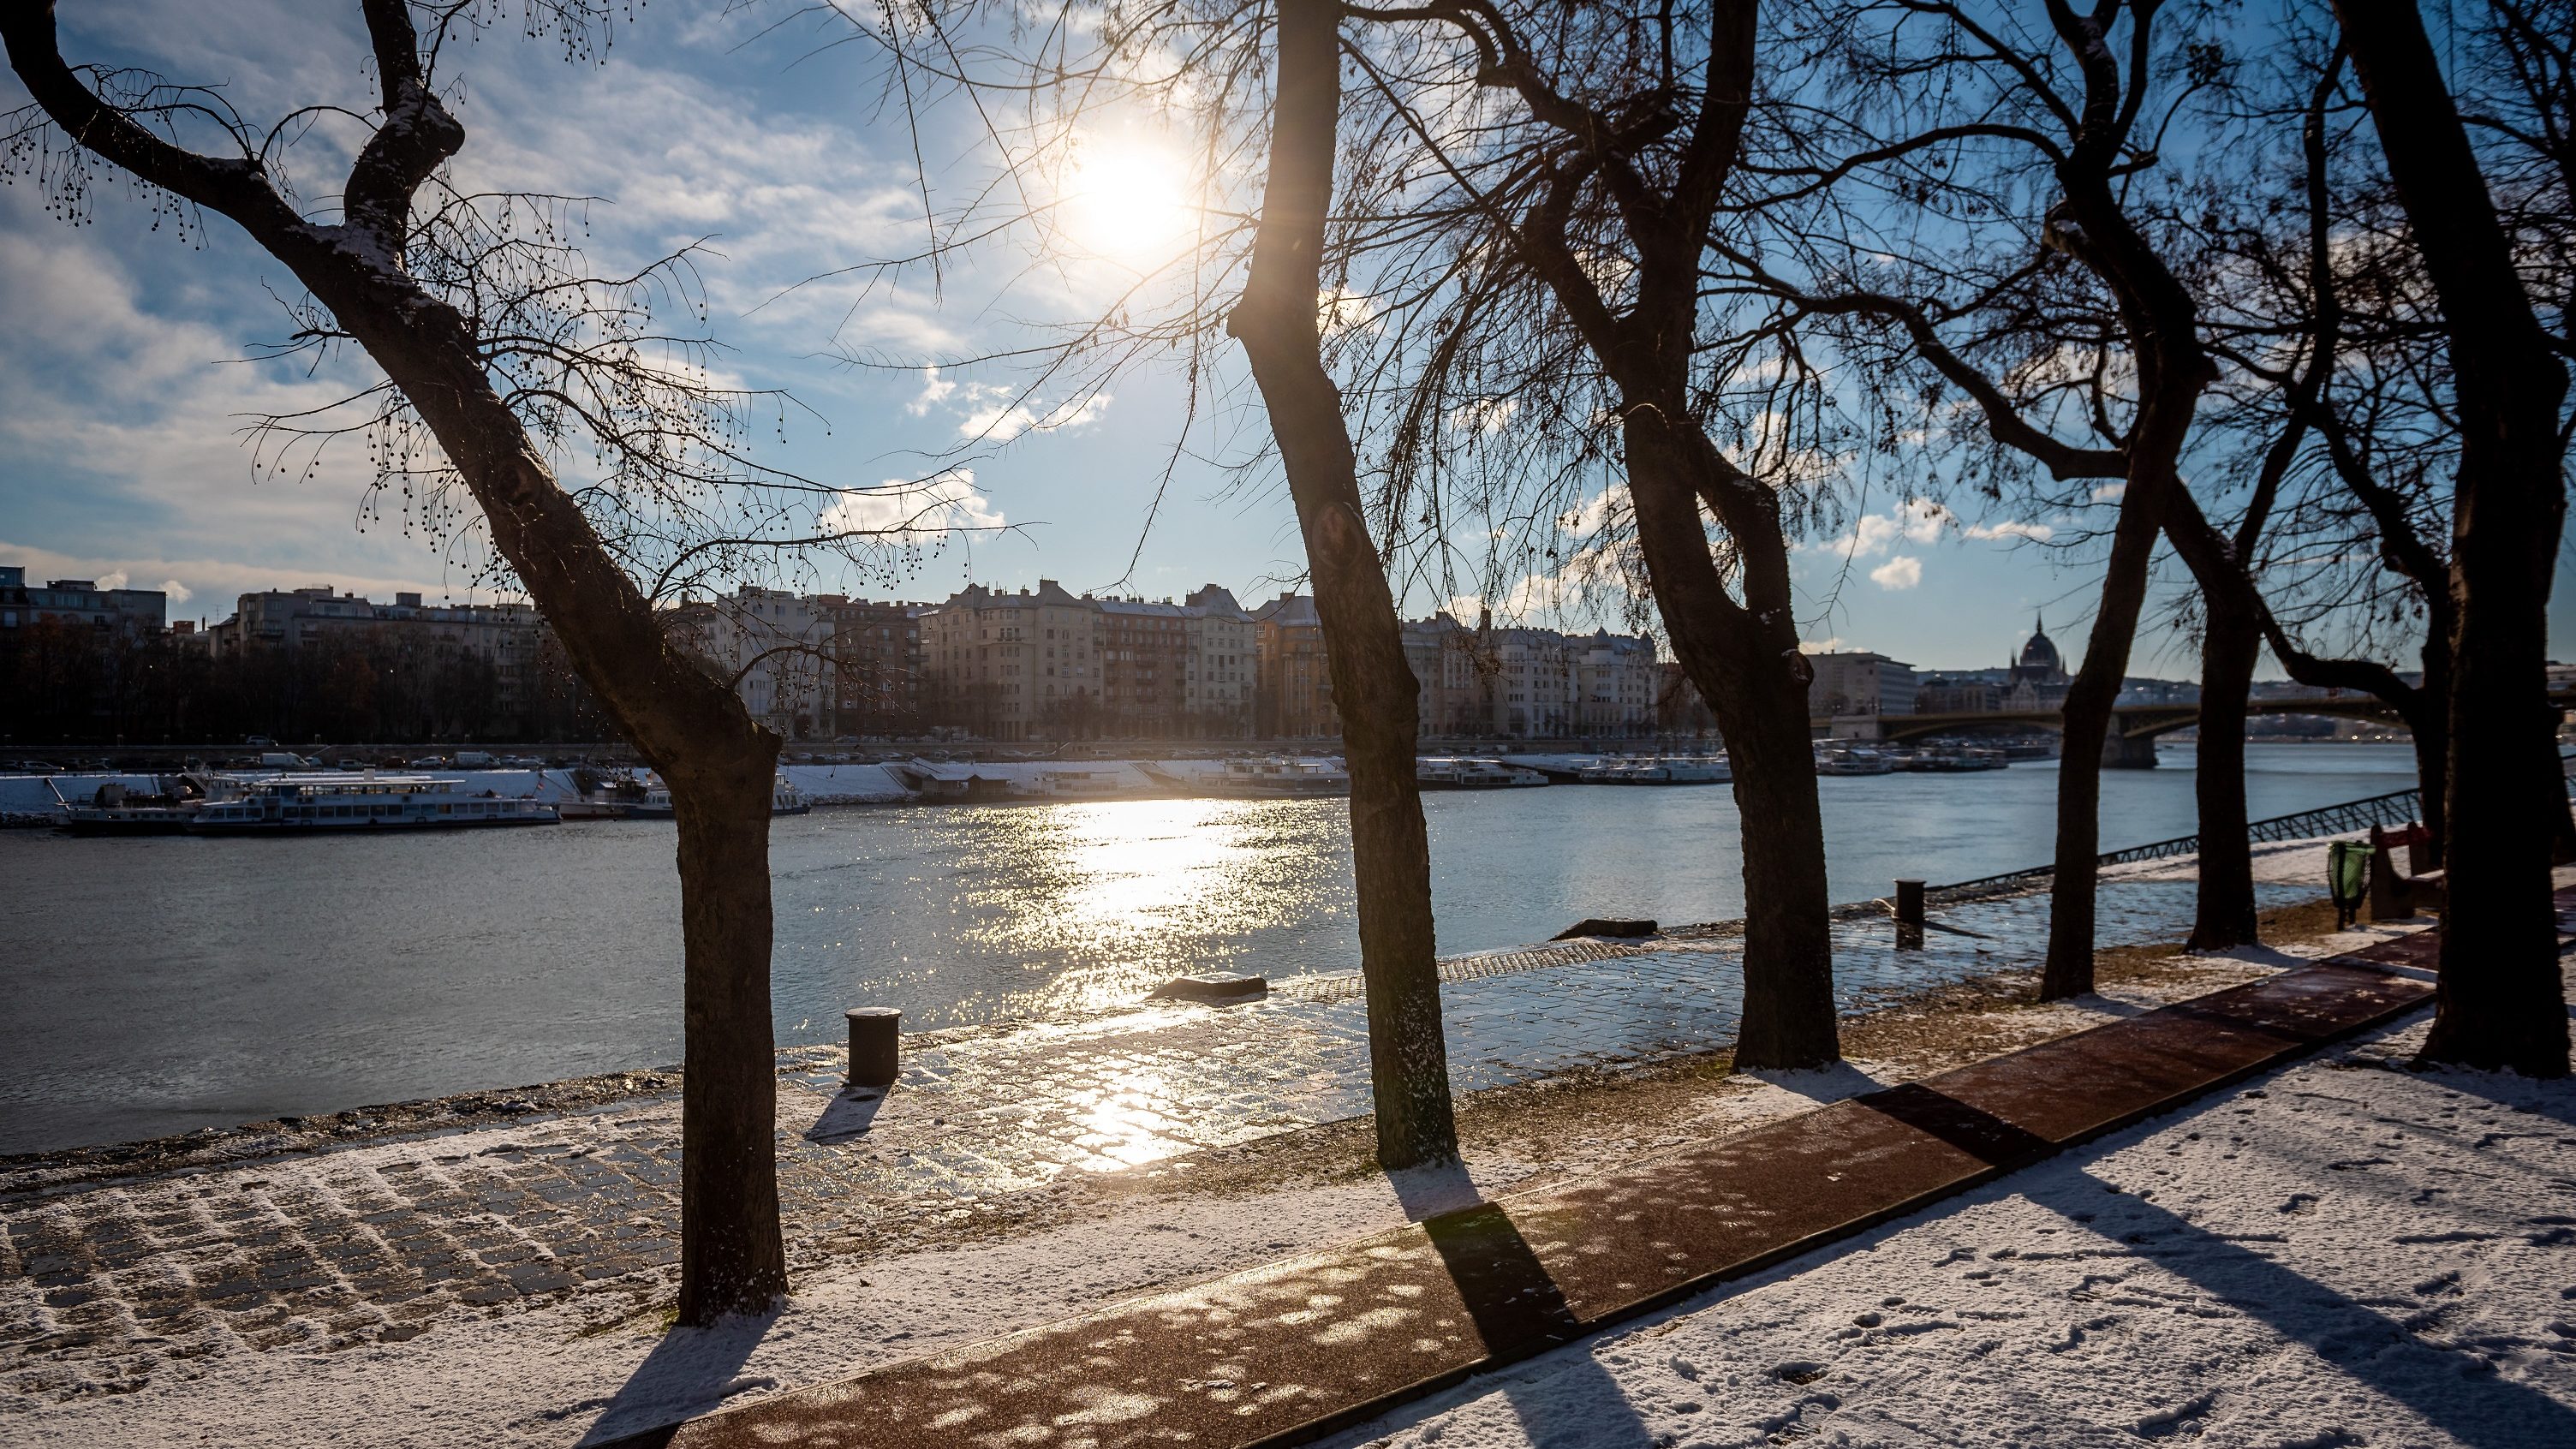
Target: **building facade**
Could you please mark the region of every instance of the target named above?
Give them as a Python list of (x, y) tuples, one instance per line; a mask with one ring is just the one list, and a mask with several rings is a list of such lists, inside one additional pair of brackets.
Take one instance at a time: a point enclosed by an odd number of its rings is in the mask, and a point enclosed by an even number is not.
[(1226, 591), (1210, 584), (1180, 602), (1071, 594), (1051, 579), (1015, 593), (972, 586), (919, 616), (927, 708), (932, 721), (996, 740), (1087, 738), (1226, 738), (1243, 736), (1250, 725), (1255, 626)]
[(89, 579), (55, 579), (39, 587), (27, 585), (24, 566), (0, 566), (0, 631), (32, 627), (44, 620), (118, 632), (133, 637), (160, 634), (166, 630), (167, 595), (159, 590), (103, 589)]
[(867, 601), (826, 594), (814, 599), (828, 620), (827, 649), (833, 698), (833, 728), (838, 735), (863, 738), (918, 735), (927, 727), (924, 706), (925, 666), (920, 617), (928, 606), (908, 603)]
[(489, 669), (495, 709), (505, 717), (519, 716), (538, 694), (537, 675), (546, 644), (546, 630), (531, 604), (427, 605), (419, 592), (398, 592), (390, 605), (316, 586), (287, 591), (267, 591), (237, 596), (235, 615), (209, 626), (196, 637), (216, 660), (236, 659), (253, 650), (276, 649), (293, 652), (316, 647), (382, 645), (396, 653), (436, 661), (469, 661)]
[(1340, 731), (1321, 624), (1311, 597), (1285, 594), (1253, 611), (1256, 658), (1255, 734), (1267, 738), (1337, 738)]
[(1911, 714), (1917, 712), (1918, 688), (1917, 674), (1910, 665), (1870, 651), (1813, 653), (1808, 659), (1814, 673), (1808, 689), (1811, 716), (1824, 717)]
[(829, 604), (781, 590), (743, 585), (734, 595), (707, 601), (685, 601), (665, 615), (670, 636), (706, 659), (717, 672), (729, 679), (752, 717), (787, 740), (809, 739), (829, 734), (837, 716), (836, 680), (829, 653), (834, 624)]

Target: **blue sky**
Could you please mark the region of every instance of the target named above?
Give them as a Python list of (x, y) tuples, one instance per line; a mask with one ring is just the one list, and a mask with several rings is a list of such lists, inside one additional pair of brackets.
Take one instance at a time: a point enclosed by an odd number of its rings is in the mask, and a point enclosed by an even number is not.
[[(1031, 282), (1005, 289), (1006, 258), (950, 276), (943, 295), (807, 279), (914, 249), (921, 237), (908, 138), (881, 106), (871, 52), (857, 45), (818, 51), (812, 29), (763, 27), (788, 12), (673, 6), (643, 9), (598, 64), (571, 64), (506, 25), (448, 61), (470, 138), (459, 166), (472, 181), (597, 196), (589, 244), (603, 263), (634, 262), (705, 236), (709, 327), (731, 349), (721, 365), (750, 385), (785, 387), (817, 415), (760, 438), (766, 459), (853, 488), (957, 466), (972, 475), (956, 516), (1015, 524), (1005, 535), (946, 539), (895, 593), (934, 599), (971, 580), (1174, 595), (1213, 581), (1253, 603), (1302, 571), (1285, 490), (1249, 460), (1265, 423), (1237, 377), (1190, 440), (1149, 532), (1143, 522), (1180, 435), (1183, 389), (1169, 367), (1128, 373), (1088, 408), (1040, 391), (1034, 409), (1066, 420), (959, 450), (1003, 404), (1004, 375), (849, 367), (843, 353), (913, 362), (1004, 345), (1031, 310)], [(384, 597), (397, 588), (470, 598), (474, 569), (450, 542), (359, 520), (367, 469), (359, 446), (329, 451), (309, 476), (265, 476), (243, 434), (245, 416), (315, 404), (374, 378), (362, 357), (340, 357), (317, 374), (247, 357), (285, 333), (292, 280), (220, 218), (199, 236), (147, 231), (149, 208), (117, 188), (101, 188), (88, 226), (49, 217), (37, 186), (20, 176), (0, 201), (0, 559), (41, 576), (122, 574), (138, 588), (176, 582), (175, 616), (221, 618), (243, 590), (327, 583)], [(1803, 634), (1943, 668), (2001, 664), (2042, 609), (2071, 656), (2079, 650), (2091, 571), (1999, 525), (2049, 528), (2048, 519), (1935, 518), (1883, 496), (1855, 500), (1849, 532), (1800, 551)], [(122, 0), (64, 6), (69, 57), (134, 64), (223, 87), (242, 111), (265, 120), (294, 103), (370, 104), (354, 5), (231, 0), (219, 5)], [(2193, 674), (2191, 651), (2162, 632), (2141, 640), (2131, 673)], [(925, 159), (952, 194), (971, 182), (973, 145), (929, 137)], [(1115, 278), (1081, 267), (1038, 278), (1036, 296), (1075, 303)], [(326, 195), (339, 169), (323, 135), (293, 173)], [(1532, 621), (1590, 628), (1594, 617), (1539, 614)], [(24, 101), (13, 77), (0, 76), (1, 106)], [(2576, 618), (2563, 586), (2553, 636)], [(1440, 602), (1426, 586), (1406, 602), (1418, 614)]]

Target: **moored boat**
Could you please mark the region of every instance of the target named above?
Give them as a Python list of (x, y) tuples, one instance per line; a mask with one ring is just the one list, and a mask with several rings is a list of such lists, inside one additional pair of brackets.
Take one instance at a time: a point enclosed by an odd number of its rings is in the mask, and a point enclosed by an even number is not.
[[(657, 773), (646, 776), (642, 797), (627, 807), (623, 813), (629, 818), (665, 819), (674, 817), (676, 811), (668, 786)], [(784, 775), (774, 778), (771, 814), (776, 816), (809, 814), (812, 806)]]
[(1732, 771), (1726, 756), (1722, 755), (1696, 756), (1611, 757), (1581, 769), (1577, 777), (1580, 782), (1590, 784), (1672, 786), (1731, 783)]
[(1495, 758), (1426, 757), (1416, 761), (1417, 786), (1423, 790), (1470, 790), (1524, 788), (1547, 785), (1549, 779), (1538, 771), (1511, 765)]
[(1193, 793), (1226, 796), (1238, 795), (1308, 797), (1348, 794), (1351, 778), (1338, 759), (1275, 756), (1225, 760), (1221, 771), (1196, 773), (1188, 780)]
[(502, 796), (493, 791), (471, 792), (461, 781), (414, 774), (347, 773), (334, 771), (293, 773), (230, 779), (224, 793), (199, 805), (182, 827), (191, 834), (366, 833), (414, 829), (449, 829), (560, 824), (561, 816), (554, 806), (534, 800)]

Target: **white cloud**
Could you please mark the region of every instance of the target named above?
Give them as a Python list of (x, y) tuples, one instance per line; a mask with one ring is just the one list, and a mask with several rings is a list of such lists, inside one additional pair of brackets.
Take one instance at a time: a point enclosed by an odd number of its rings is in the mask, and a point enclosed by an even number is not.
[[(1625, 481), (1607, 485), (1603, 492), (1585, 500), (1576, 508), (1559, 517), (1558, 524), (1561, 532), (1578, 538), (1595, 536), (1601, 533), (1614, 521), (1625, 515), (1629, 507), (1629, 489)], [(1493, 537), (1503, 537), (1504, 530), (1496, 529)]]
[(1006, 443), (1026, 433), (1075, 429), (1099, 419), (1113, 400), (1106, 392), (1093, 392), (1076, 401), (1061, 405), (1041, 417), (1024, 404), (995, 402), (971, 410), (960, 422), (958, 433), (962, 439)]
[(2126, 485), (2124, 480), (2101, 485), (2093, 490), (2091, 496), (2092, 500), (2098, 502), (2108, 502), (2117, 501), (2124, 497)]
[(1922, 567), (1919, 559), (1913, 556), (1899, 555), (1892, 558), (1885, 564), (1871, 571), (1868, 577), (1881, 588), (1890, 591), (1908, 590), (1918, 586), (1922, 579)]
[(128, 587), (129, 573), (122, 569), (115, 569), (98, 575), (95, 582), (100, 589), (109, 591), (122, 590)]
[(1318, 291), (1319, 332), (1328, 338), (1353, 329), (1373, 326), (1376, 319), (1376, 310), (1369, 296), (1345, 289)]
[(226, 559), (108, 558), (17, 544), (0, 537), (0, 563), (23, 565), (33, 579), (80, 577), (101, 581), (121, 575), (127, 578), (161, 576), (159, 587), (174, 610), (204, 594), (209, 602), (206, 613), (218, 617), (232, 613), (235, 599), (244, 593), (318, 585), (388, 601), (396, 592), (416, 591), (434, 599), (489, 601), (497, 597), (490, 591), (459, 587), (457, 581), (398, 575), (364, 575), (292, 565), (278, 566)]
[(2047, 524), (2037, 522), (2007, 521), (2002, 523), (1970, 525), (1961, 530), (1964, 536), (1973, 539), (1995, 540), (2017, 538), (2043, 543), (2053, 537), (2055, 530)]
[(999, 528), (1007, 522), (1003, 513), (974, 488), (975, 475), (971, 469), (957, 468), (918, 480), (889, 479), (874, 489), (845, 491), (821, 516), (822, 529), (829, 532), (902, 532), (921, 539), (940, 537), (954, 531)]
[(917, 397), (905, 407), (908, 414), (915, 416), (926, 415), (934, 405), (944, 402), (959, 389), (955, 381), (941, 378), (939, 366), (933, 365), (924, 368), (924, 385)]
[(1882, 555), (1900, 541), (1928, 544), (1938, 541), (1944, 529), (1957, 521), (1948, 508), (1926, 500), (1907, 500), (1891, 514), (1864, 514), (1856, 521), (1851, 531), (1821, 544), (1822, 549), (1849, 559)]
[(1801, 641), (1799, 648), (1802, 653), (1811, 654), (1829, 653), (1839, 651), (1845, 642), (1841, 636), (1834, 636), (1825, 639)]

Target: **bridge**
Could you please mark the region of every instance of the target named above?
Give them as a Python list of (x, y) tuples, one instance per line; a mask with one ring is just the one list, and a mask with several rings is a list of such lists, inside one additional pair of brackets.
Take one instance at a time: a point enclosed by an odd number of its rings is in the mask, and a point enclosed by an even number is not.
[[(1810, 724), (1819, 738), (1900, 742), (1944, 734), (2061, 732), (2064, 718), (2058, 710), (1949, 712), (1903, 715), (1852, 715), (1815, 717)], [(2111, 732), (2105, 742), (2103, 764), (2110, 768), (2155, 768), (2154, 738), (2198, 723), (2199, 707), (2195, 704), (2123, 706), (2114, 710)], [(2315, 715), (2395, 721), (2399, 717), (2387, 703), (2367, 694), (2337, 691), (2310, 695), (2261, 697), (2248, 700), (2249, 715)], [(2562, 709), (2576, 704), (2576, 691), (2551, 697)]]

